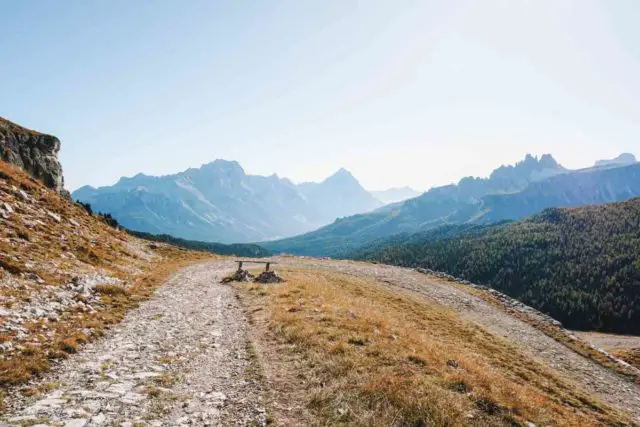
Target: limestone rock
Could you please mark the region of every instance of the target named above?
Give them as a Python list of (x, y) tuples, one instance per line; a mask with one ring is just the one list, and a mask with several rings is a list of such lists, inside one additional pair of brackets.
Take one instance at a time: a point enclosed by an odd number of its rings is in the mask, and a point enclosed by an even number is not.
[(0, 117), (0, 159), (4, 160), (21, 168), (34, 178), (41, 181), (48, 187), (66, 195), (64, 191), (64, 182), (62, 168), (57, 156), (60, 148), (60, 142), (58, 138), (24, 128)]

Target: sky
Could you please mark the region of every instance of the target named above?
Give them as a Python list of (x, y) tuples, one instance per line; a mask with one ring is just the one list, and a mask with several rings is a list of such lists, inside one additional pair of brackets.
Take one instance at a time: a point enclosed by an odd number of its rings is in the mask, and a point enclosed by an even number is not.
[(114, 184), (120, 176), (170, 174), (220, 158), (238, 161), (249, 174), (286, 176), (296, 182), (321, 180), (344, 166), (369, 190), (408, 185), (420, 190), (457, 181), (464, 176), (486, 176), (497, 166), (514, 163), (528, 154), (550, 153), (566, 167), (579, 168), (626, 151), (640, 156), (640, 3), (636, 0), (483, 0), (414, 1), (286, 0), (164, 0), (142, 1), (118, 0), (0, 0), (0, 115), (29, 128), (56, 135), (63, 142), (60, 154), (68, 189)]

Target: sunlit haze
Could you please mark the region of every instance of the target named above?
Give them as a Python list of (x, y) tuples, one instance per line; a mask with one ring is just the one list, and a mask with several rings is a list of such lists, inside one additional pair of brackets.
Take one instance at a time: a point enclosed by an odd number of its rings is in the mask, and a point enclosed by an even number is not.
[(551, 153), (564, 167), (579, 168), (626, 151), (640, 155), (640, 2), (634, 1), (366, 1), (155, 1), (151, 2), (78, 0), (61, 2), (2, 1), (0, 48), (2, 52), (0, 114), (16, 123), (58, 136), (62, 141), (61, 156), (68, 188), (105, 185), (135, 173), (168, 174), (220, 158), (238, 161), (249, 174), (286, 176), (297, 182), (320, 180), (344, 166), (369, 190), (408, 185), (420, 190), (455, 181), (466, 175), (485, 176), (495, 167), (522, 159), (526, 153)]

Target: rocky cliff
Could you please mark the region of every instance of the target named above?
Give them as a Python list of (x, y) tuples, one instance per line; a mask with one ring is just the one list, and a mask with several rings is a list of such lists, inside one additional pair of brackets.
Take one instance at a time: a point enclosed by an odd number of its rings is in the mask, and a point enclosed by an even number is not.
[(34, 178), (42, 182), (48, 187), (60, 193), (67, 194), (64, 190), (64, 182), (62, 168), (57, 156), (60, 146), (60, 140), (53, 136), (40, 133), (20, 126), (0, 117), (0, 159), (17, 166), (21, 168)]

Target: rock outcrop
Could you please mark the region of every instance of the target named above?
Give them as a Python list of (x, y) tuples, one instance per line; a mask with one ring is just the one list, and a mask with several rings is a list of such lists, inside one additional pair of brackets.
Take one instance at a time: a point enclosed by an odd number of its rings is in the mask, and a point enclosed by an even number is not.
[(0, 159), (12, 164), (16, 165), (24, 170), (32, 177), (42, 182), (48, 187), (60, 193), (65, 194), (62, 167), (57, 156), (60, 146), (60, 140), (55, 137), (24, 128), (0, 117)]

